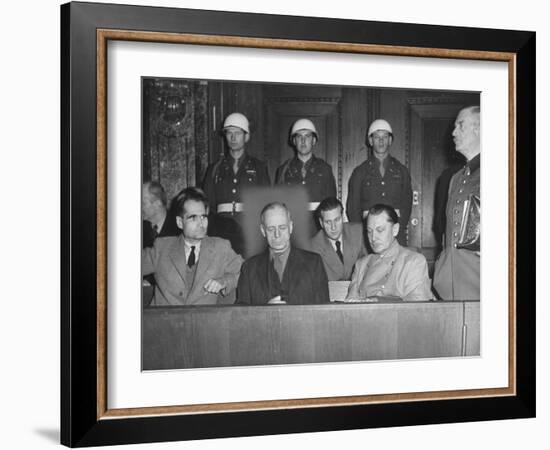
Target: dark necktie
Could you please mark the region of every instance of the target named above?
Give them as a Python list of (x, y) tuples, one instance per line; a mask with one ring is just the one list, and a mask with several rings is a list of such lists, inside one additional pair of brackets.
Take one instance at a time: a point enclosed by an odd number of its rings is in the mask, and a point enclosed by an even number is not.
[(232, 166), (234, 174), (237, 174), (239, 168), (240, 158), (236, 158), (238, 159), (234, 159), (233, 168)]
[(338, 256), (342, 263), (343, 263), (343, 255), (341, 249), (341, 245), (340, 241), (336, 241), (335, 243), (336, 247), (336, 252)]
[(187, 264), (189, 268), (192, 268), (195, 264), (195, 246), (191, 246), (191, 251), (189, 255)]
[(301, 174), (302, 178), (305, 179), (307, 174), (307, 170), (306, 163), (302, 163)]
[(381, 161), (380, 163), (379, 170), (381, 177), (384, 177), (385, 173), (384, 161)]

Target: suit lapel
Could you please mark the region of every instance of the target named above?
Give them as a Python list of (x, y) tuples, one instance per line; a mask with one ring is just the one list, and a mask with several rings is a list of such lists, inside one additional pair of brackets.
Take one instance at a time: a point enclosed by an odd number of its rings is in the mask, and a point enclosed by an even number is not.
[(184, 273), (186, 264), (185, 245), (183, 235), (180, 235), (177, 241), (177, 245), (173, 247), (170, 253), (170, 259), (171, 259), (175, 269), (180, 277), (183, 283), (186, 284)]
[[(340, 259), (337, 254), (328, 237), (323, 233), (324, 245), (323, 249), (327, 261), (330, 266), (336, 269), (342, 269), (343, 267), (342, 261)], [(344, 244), (344, 251), (346, 246)]]
[[(290, 251), (285, 269), (283, 276), (282, 285), (284, 286), (288, 286), (289, 290), (288, 294), (289, 298), (293, 297), (291, 290), (292, 288), (297, 286), (298, 281), (297, 277), (300, 276), (299, 269), (299, 262), (296, 260), (298, 256), (296, 252), (291, 245)], [(287, 284), (284, 283), (288, 280)]]

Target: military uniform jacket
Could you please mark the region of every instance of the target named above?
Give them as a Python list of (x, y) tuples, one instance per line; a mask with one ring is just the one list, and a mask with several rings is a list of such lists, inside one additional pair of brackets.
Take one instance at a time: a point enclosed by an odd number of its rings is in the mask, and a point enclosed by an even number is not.
[(424, 301), (433, 299), (431, 291), (427, 262), (423, 255), (400, 245), (396, 240), (384, 255), (376, 254), (371, 254), (358, 260), (355, 266), (347, 297), (353, 299), (361, 299), (378, 296), (383, 297), (387, 296), (398, 297), (406, 301)]
[(395, 158), (390, 155), (384, 160), (385, 173), (382, 178), (379, 168), (380, 163), (374, 156), (370, 156), (367, 160), (354, 169), (349, 181), (347, 204), (347, 214), (350, 222), (361, 222), (363, 218), (363, 211), (367, 210), (376, 204), (380, 203), (389, 205), (398, 210), (400, 218), (401, 232), (404, 232), (410, 217), (412, 205), (412, 192), (410, 175), (406, 167)]
[[(228, 241), (220, 238), (207, 236), (201, 242), (200, 252), (193, 281), (190, 284), (186, 273), (187, 267), (184, 237), (181, 235), (177, 237), (166, 237), (156, 239), (153, 247), (149, 247), (142, 250), (142, 275), (154, 274), (156, 282), (152, 306), (180, 305), (204, 305), (230, 302), (234, 301), (234, 293), (238, 280), (243, 259), (233, 251)], [(212, 294), (205, 291), (204, 286), (209, 279), (218, 279), (222, 278), (226, 286), (226, 299), (218, 294)]]
[(469, 250), (456, 248), (460, 235), (464, 203), (468, 198), (470, 194), (480, 195), (480, 155), (478, 154), (453, 176), (450, 183), (446, 212), (446, 225), (444, 249), (435, 263), (434, 280), (434, 288), (443, 300), (472, 300), (480, 298), (480, 256)]
[(244, 153), (236, 175), (233, 171), (233, 158), (230, 156), (225, 156), (209, 167), (206, 174), (203, 188), (210, 202), (210, 209), (212, 213), (217, 213), (217, 205), (225, 203), (242, 202), (242, 193), (247, 187), (256, 186), (270, 186), (270, 181), (266, 164), (256, 158)]
[(310, 202), (320, 202), (326, 198), (331, 197), (336, 197), (336, 185), (331, 166), (322, 159), (313, 155), (305, 164), (306, 173), (304, 178), (302, 174), (303, 163), (296, 157), (287, 160), (277, 169), (276, 174), (275, 183), (290, 186), (301, 185), (305, 187)]
[(354, 266), (357, 260), (367, 254), (364, 243), (362, 224), (352, 223), (344, 223), (341, 237), (343, 249), (343, 263), (339, 258), (334, 248), (323, 230), (321, 230), (311, 239), (311, 251), (318, 253), (321, 256), (327, 275), (329, 281), (346, 281), (351, 279)]

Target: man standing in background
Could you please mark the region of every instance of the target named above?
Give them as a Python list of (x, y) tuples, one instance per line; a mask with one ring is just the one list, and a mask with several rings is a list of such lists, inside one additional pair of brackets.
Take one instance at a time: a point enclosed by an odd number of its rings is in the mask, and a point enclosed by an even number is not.
[(372, 122), (367, 132), (367, 141), (372, 150), (366, 161), (354, 169), (349, 181), (347, 204), (347, 212), (350, 222), (361, 222), (366, 216), (370, 208), (376, 204), (384, 204), (392, 206), (398, 214), (400, 227), (397, 239), (402, 245), (406, 245), (406, 231), (412, 208), (412, 196), (411, 179), (408, 169), (389, 153), (393, 142), (393, 132), (391, 126), (386, 120), (378, 119)]
[(245, 248), (242, 227), (242, 214), (243, 210), (242, 195), (243, 191), (257, 186), (270, 186), (270, 181), (266, 164), (246, 153), (246, 146), (250, 139), (250, 128), (248, 119), (242, 113), (234, 112), (226, 117), (223, 127), (223, 134), (228, 150), (227, 154), (208, 168), (204, 182), (204, 190), (210, 201), (210, 205), (213, 222), (209, 233), (229, 240), (236, 253), (243, 255)]
[(458, 248), (461, 228), (465, 213), (464, 208), (472, 195), (480, 197), (480, 106), (471, 106), (461, 110), (456, 118), (454, 130), (452, 134), (456, 149), (460, 153), (466, 157), (467, 164), (453, 176), (450, 183), (446, 212), (446, 229), (444, 239), (444, 247), (435, 264), (433, 286), (442, 300), (471, 300), (480, 299), (480, 253), (471, 250)]

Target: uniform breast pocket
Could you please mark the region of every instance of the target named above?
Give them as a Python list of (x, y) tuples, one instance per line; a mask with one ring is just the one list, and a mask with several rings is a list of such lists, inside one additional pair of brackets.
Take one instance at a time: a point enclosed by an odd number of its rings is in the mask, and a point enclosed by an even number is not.
[(255, 184), (257, 179), (257, 174), (256, 170), (246, 170), (245, 179), (246, 180), (242, 180), (247, 184)]
[(375, 178), (371, 175), (369, 174), (365, 176), (362, 182), (362, 186), (368, 188), (372, 187), (373, 186), (375, 182)]

